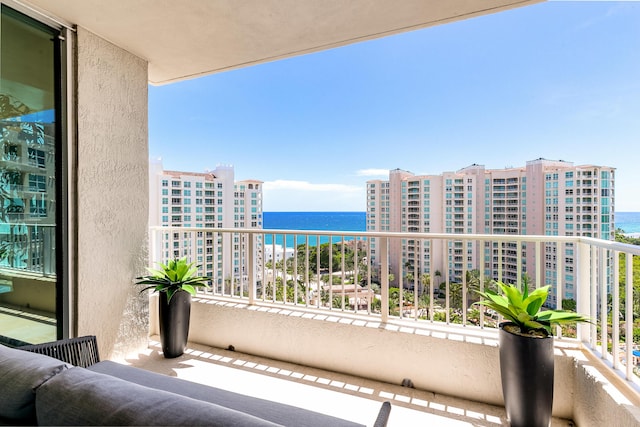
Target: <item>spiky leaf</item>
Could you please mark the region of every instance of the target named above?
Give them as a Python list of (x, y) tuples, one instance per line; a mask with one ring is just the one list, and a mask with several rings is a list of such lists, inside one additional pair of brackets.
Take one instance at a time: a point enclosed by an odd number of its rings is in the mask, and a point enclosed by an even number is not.
[(545, 330), (551, 334), (551, 325), (575, 322), (590, 322), (585, 317), (576, 313), (557, 310), (539, 311), (548, 297), (550, 286), (546, 286), (533, 290), (530, 294), (526, 287), (521, 291), (514, 285), (498, 282), (502, 295), (497, 294), (491, 291), (477, 292), (483, 299), (475, 304), (483, 305), (492, 309), (506, 319), (518, 325), (523, 333), (527, 333), (533, 330)]

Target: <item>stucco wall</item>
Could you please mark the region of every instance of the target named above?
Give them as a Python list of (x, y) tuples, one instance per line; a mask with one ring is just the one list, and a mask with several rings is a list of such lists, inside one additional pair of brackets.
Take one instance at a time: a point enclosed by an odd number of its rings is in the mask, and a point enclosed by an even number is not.
[(117, 47), (82, 28), (77, 29), (77, 109), (78, 119), (77, 142), (77, 225), (78, 241), (77, 252), (76, 317), (78, 335), (93, 334), (98, 336), (101, 355), (105, 358), (145, 347), (148, 330), (148, 299), (138, 294), (132, 285), (134, 278), (145, 270), (146, 260), (148, 208), (148, 107), (147, 62)]
[[(607, 378), (599, 368), (603, 362), (589, 358), (580, 357), (575, 359), (576, 377), (575, 385), (576, 395), (581, 397), (574, 400), (574, 419), (577, 425), (581, 427), (615, 426), (620, 427), (634, 427), (640, 425), (640, 408), (637, 404), (640, 400), (636, 391), (631, 390), (620, 377)], [(627, 398), (628, 394), (636, 397), (634, 403)], [(630, 390), (625, 394), (620, 391), (624, 389)]]

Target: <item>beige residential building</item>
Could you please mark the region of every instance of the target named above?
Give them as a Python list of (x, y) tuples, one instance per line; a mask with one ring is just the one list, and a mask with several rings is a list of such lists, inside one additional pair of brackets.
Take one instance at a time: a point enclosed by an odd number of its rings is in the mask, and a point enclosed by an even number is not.
[[(228, 229), (233, 228), (262, 228), (262, 181), (252, 180), (234, 181), (234, 166), (217, 166), (215, 170), (202, 173), (164, 170), (161, 160), (151, 160), (150, 165), (150, 200), (149, 223), (151, 227), (214, 228)], [(200, 266), (201, 274), (212, 278), (212, 284), (220, 286), (232, 278), (237, 279), (246, 274), (247, 255), (245, 237), (201, 231), (188, 232), (182, 233), (173, 232), (160, 236), (151, 235), (150, 249), (154, 259), (164, 260), (186, 256)], [(222, 246), (233, 249), (232, 253), (223, 253)], [(237, 239), (231, 246), (230, 238)]]
[[(417, 175), (397, 169), (390, 171), (388, 181), (375, 180), (367, 182), (367, 231), (463, 234), (549, 235), (584, 236), (610, 240), (614, 238), (614, 205), (615, 169), (610, 167), (591, 165), (575, 166), (572, 162), (547, 160), (541, 158), (527, 162), (525, 166), (502, 169), (488, 169), (475, 164), (453, 172), (444, 172), (439, 175)], [(425, 239), (402, 239), (389, 248), (390, 271), (394, 276), (394, 284), (398, 285), (410, 273), (418, 280), (422, 274), (430, 274), (436, 286), (443, 281), (461, 281), (466, 272), (477, 269), (486, 277), (513, 283), (517, 280), (518, 272), (525, 273), (534, 281), (554, 287), (549, 302), (555, 305), (557, 300), (557, 284), (561, 283), (563, 298), (575, 299), (574, 287), (576, 283), (573, 246), (568, 243), (559, 248), (554, 244), (545, 244), (536, 249), (535, 244), (520, 245), (516, 242), (481, 246), (472, 240), (449, 242), (445, 248), (442, 242)], [(379, 267), (378, 239), (373, 239), (371, 256), (374, 269)], [(535, 250), (541, 250), (545, 264), (536, 267), (534, 260)]]

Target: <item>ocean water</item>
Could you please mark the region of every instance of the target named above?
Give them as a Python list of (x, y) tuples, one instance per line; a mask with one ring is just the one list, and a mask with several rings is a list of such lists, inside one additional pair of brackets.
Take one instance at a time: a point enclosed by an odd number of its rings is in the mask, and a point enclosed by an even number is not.
[(640, 233), (640, 212), (615, 212), (615, 227), (622, 229), (626, 233)]
[[(349, 231), (360, 232), (366, 230), (366, 212), (263, 212), (263, 229), (268, 230), (314, 230)], [(289, 235), (286, 240), (287, 247), (293, 247), (294, 240), (293, 235)], [(316, 236), (310, 236), (309, 241), (309, 245), (317, 245)], [(283, 245), (283, 236), (280, 235), (276, 237), (276, 244)], [(272, 244), (272, 236), (268, 235), (265, 238), (265, 244)], [(329, 241), (329, 237), (320, 236), (320, 243), (325, 243)], [(303, 236), (298, 236), (296, 244), (304, 243)], [(340, 238), (334, 238), (334, 242), (340, 241)], [(345, 241), (354, 239), (346, 237)]]
[[(266, 231), (270, 229), (301, 230), (322, 230), (345, 231), (366, 231), (366, 212), (263, 212), (263, 227)], [(626, 233), (640, 233), (640, 212), (615, 212), (615, 227), (622, 229)], [(288, 236), (286, 242), (288, 247), (293, 247), (293, 236)], [(272, 244), (271, 236), (265, 236), (265, 244)], [(282, 245), (282, 236), (276, 236), (276, 244)], [(311, 245), (316, 245), (316, 238), (312, 236), (309, 241)], [(321, 237), (320, 243), (328, 242), (328, 237)], [(297, 243), (303, 243), (302, 237), (299, 237)], [(337, 243), (340, 239), (334, 239)]]

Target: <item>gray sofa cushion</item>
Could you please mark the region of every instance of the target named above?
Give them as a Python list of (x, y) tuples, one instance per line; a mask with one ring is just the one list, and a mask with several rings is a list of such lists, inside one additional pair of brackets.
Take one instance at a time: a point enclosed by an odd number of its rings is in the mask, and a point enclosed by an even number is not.
[(360, 424), (296, 407), (240, 394), (168, 376), (155, 373), (109, 361), (102, 361), (87, 368), (87, 369), (107, 374), (149, 387), (160, 389), (212, 403), (259, 417), (282, 425), (294, 427), (365, 427)]
[(213, 404), (159, 390), (146, 387), (110, 376), (75, 367), (52, 378), (36, 390), (36, 404), (37, 420), (39, 425), (161, 425), (167, 426), (182, 425), (197, 425), (239, 427), (272, 427), (278, 425), (250, 415)]
[(35, 390), (45, 382), (57, 374), (72, 366), (53, 358), (43, 355), (19, 350), (0, 345), (0, 419), (11, 420), (16, 423), (34, 423), (36, 419), (35, 408)]

